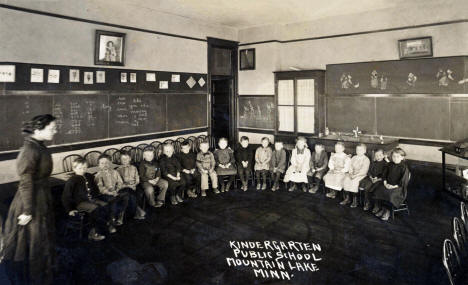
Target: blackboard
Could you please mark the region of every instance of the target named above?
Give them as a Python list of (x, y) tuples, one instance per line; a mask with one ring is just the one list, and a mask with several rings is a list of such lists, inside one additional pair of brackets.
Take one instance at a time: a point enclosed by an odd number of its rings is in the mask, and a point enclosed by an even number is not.
[(1, 135), (0, 144), (0, 150), (10, 150), (19, 149), (22, 145), (24, 140), (21, 131), (22, 126), (24, 122), (39, 114), (50, 113), (52, 104), (52, 97), (48, 96), (33, 96), (11, 95), (7, 95), (3, 96), (0, 96), (0, 131)]
[(238, 126), (241, 128), (249, 128), (262, 129), (273, 130), (275, 126), (275, 109), (274, 96), (238, 96)]
[[(345, 94), (443, 94), (467, 93), (468, 84), (460, 84), (459, 82), (468, 76), (466, 72), (466, 57), (458, 56), (454, 57), (446, 57), (403, 60), (369, 62), (327, 65), (327, 93), (332, 95)], [(416, 76), (409, 79), (410, 73)]]
[(468, 138), (468, 100), (464, 99), (466, 100), (452, 102), (450, 106), (451, 116), (450, 123), (451, 121), (450, 131), (451, 129), (451, 140), (457, 141)]
[(377, 130), (379, 134), (402, 137), (441, 140), (450, 140), (450, 127), (449, 98), (439, 98), (435, 97), (417, 98), (377, 98), (377, 106), (376, 110), (377, 118)]
[(107, 109), (108, 99), (106, 95), (55, 95), (53, 98), (52, 114), (57, 118), (58, 135), (55, 137), (54, 144), (60, 144), (81, 141), (86, 141), (107, 138), (108, 126)]
[(122, 94), (118, 95), (110, 95), (110, 123), (109, 136), (112, 137), (127, 136), (137, 134), (142, 134), (160, 132), (166, 131), (166, 95), (154, 94)]
[(168, 129), (173, 130), (181, 130), (190, 128), (203, 127), (208, 126), (207, 117), (207, 94), (192, 94), (188, 95), (170, 94), (167, 98), (167, 117)]
[(356, 126), (364, 133), (375, 133), (375, 98), (357, 97), (327, 97), (327, 126), (329, 127), (330, 131), (351, 133)]

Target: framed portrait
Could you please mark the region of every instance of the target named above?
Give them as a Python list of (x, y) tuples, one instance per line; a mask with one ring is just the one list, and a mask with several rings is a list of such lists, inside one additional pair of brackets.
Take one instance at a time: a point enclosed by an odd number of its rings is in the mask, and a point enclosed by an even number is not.
[(399, 55), (400, 59), (408, 58), (431, 57), (433, 56), (432, 37), (422, 37), (420, 38), (416, 38), (399, 40), (398, 43), (399, 51)]
[(251, 49), (244, 49), (239, 51), (240, 63), (239, 62), (240, 70), (255, 70), (255, 49), (253, 48)]
[(95, 65), (109, 65), (124, 66), (124, 56), (125, 38), (125, 34), (121, 33), (111, 32), (106, 31), (96, 30), (95, 41)]

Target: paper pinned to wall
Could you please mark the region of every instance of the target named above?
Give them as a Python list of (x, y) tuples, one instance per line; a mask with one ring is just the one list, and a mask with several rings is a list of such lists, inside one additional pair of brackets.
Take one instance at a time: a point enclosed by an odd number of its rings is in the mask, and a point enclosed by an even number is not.
[(96, 83), (105, 83), (105, 71), (96, 71)]
[(48, 83), (53, 83), (57, 84), (59, 83), (60, 75), (60, 70), (49, 69), (48, 72)]
[(0, 65), (0, 82), (15, 82), (15, 65)]
[(31, 68), (31, 78), (30, 78), (32, 83), (42, 83), (43, 81), (43, 69), (39, 68)]
[(151, 82), (155, 82), (156, 80), (156, 73), (146, 73), (146, 81)]
[(159, 89), (168, 89), (168, 81), (159, 81)]
[(171, 78), (171, 82), (180, 82), (180, 74), (172, 74)]

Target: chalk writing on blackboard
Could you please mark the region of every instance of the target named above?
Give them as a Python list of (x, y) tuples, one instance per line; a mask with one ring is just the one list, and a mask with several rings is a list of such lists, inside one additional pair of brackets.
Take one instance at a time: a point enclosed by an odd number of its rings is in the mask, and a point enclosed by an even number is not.
[(255, 128), (266, 129), (274, 129), (274, 122), (275, 106), (273, 100), (275, 99), (272, 97), (248, 97), (244, 98), (240, 97), (239, 100), (239, 127)]
[(294, 276), (294, 272), (315, 272), (320, 270), (318, 264), (322, 259), (322, 250), (320, 244), (316, 243), (289, 241), (267, 241), (229, 241), (229, 246), (232, 250), (233, 256), (225, 258), (229, 267), (246, 267), (251, 268), (256, 278), (287, 280), (291, 280)]

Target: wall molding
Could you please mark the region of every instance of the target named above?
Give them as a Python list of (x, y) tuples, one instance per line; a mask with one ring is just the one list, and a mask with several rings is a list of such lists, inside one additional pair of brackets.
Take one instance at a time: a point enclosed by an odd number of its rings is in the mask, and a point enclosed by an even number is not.
[(5, 4), (0, 4), (0, 8), (2, 8), (27, 13), (34, 14), (51, 17), (68, 20), (87, 23), (92, 24), (101, 25), (110, 27), (123, 29), (130, 30), (147, 33), (160, 35), (179, 38), (204, 42), (207, 42), (207, 39), (193, 37), (176, 34), (168, 33), (152, 30), (146, 29), (130, 26), (116, 24), (93, 20), (75, 17), (58, 14), (31, 9), (14, 6)]
[(358, 32), (338, 34), (322, 36), (305, 38), (294, 39), (288, 40), (269, 40), (239, 44), (239, 46), (257, 45), (258, 44), (274, 43), (274, 42), (283, 44), (284, 43), (288, 43), (297, 42), (318, 40), (334, 38), (345, 37), (360, 35), (388, 32), (402, 30), (406, 30), (422, 28), (436, 26), (456, 24), (463, 23), (468, 23), (468, 19), (457, 19), (459, 20), (444, 21), (425, 24), (406, 26), (397, 27), (384, 29), (380, 29), (370, 30)]

